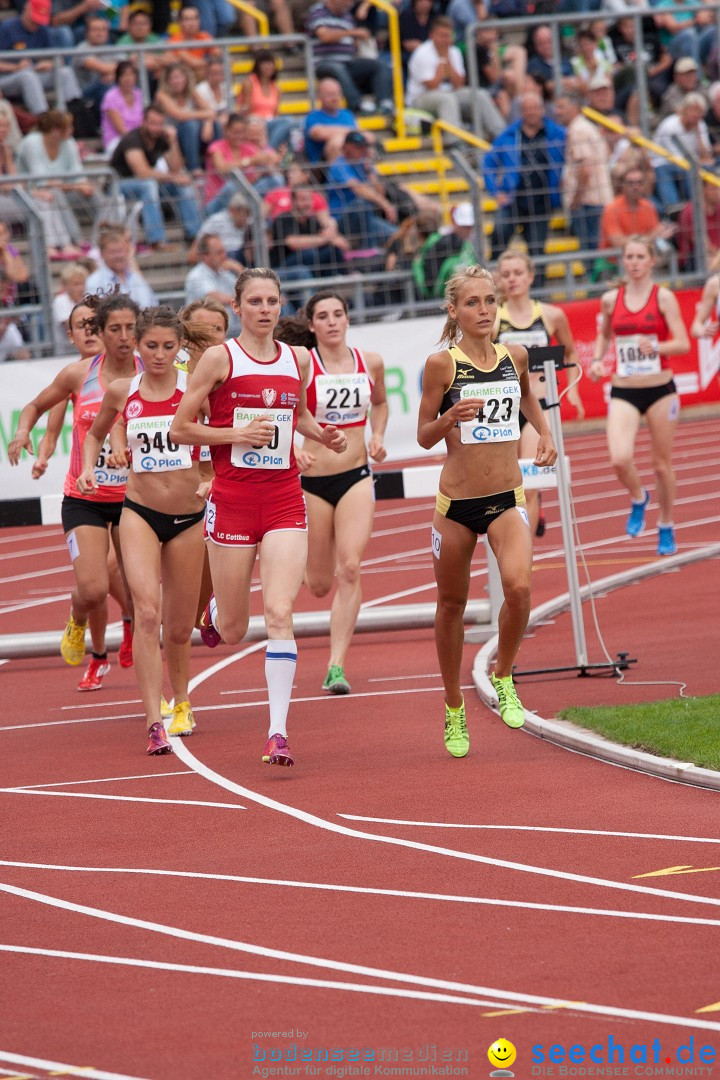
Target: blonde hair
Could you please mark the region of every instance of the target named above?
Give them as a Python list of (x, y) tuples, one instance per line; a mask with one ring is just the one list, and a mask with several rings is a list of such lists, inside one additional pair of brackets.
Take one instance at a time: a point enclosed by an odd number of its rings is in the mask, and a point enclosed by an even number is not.
[(67, 286), (71, 281), (81, 278), (84, 283), (89, 275), (87, 268), (78, 263), (71, 263), (63, 268), (60, 274), (60, 280), (63, 286)]
[(626, 238), (621, 245), (621, 250), (623, 255), (630, 244), (636, 243), (643, 245), (654, 260), (657, 254), (654, 241), (650, 237), (643, 235), (635, 234)]
[[(464, 285), (479, 279), (489, 281), (495, 287), (494, 279), (491, 272), (476, 264), (457, 269), (446, 284), (443, 307), (447, 310), (451, 304), (456, 306), (461, 291)], [(461, 335), (457, 317), (448, 315), (438, 344), (453, 346), (460, 340)]]
[(194, 300), (182, 308), (179, 313), (179, 317), (186, 322), (191, 321), (196, 312), (202, 310), (210, 311), (218, 315), (224, 322), (225, 331), (227, 332), (229, 325), (229, 315), (225, 306), (219, 301), (207, 297), (202, 299)]
[(513, 259), (520, 259), (524, 264), (529, 273), (534, 274), (535, 268), (531, 258), (526, 252), (520, 249), (509, 248), (501, 253), (497, 261), (498, 270), (504, 262)]

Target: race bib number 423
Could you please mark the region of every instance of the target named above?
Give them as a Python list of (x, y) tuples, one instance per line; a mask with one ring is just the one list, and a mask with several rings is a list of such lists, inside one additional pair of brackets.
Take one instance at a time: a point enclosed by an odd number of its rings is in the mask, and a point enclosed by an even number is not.
[(463, 386), (460, 395), (461, 399), (468, 398), (478, 398), (482, 402), (475, 417), (469, 421), (463, 421), (460, 425), (461, 440), (462, 444), (494, 443), (518, 440), (520, 436), (519, 421), (519, 411), (521, 392), (518, 382), (502, 382), (497, 384), (482, 383)]
[(231, 463), (238, 468), (261, 469), (271, 469), (276, 470), (289, 468), (293, 433), (293, 411), (287, 410), (255, 409), (235, 408), (233, 427), (241, 429), (247, 427), (251, 422), (259, 417), (269, 416), (274, 426), (273, 437), (268, 445), (233, 444), (231, 452)]

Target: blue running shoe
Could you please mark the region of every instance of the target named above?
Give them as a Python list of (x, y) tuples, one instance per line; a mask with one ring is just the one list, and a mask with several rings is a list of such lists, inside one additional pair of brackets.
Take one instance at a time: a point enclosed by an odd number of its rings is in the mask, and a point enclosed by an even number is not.
[(677, 552), (677, 545), (675, 540), (674, 529), (672, 525), (660, 525), (658, 528), (658, 537), (657, 556), (670, 556)]
[(650, 495), (649, 491), (645, 490), (645, 496), (642, 502), (637, 502), (633, 500), (631, 504), (631, 512), (627, 521), (626, 528), (626, 534), (633, 538), (638, 536), (643, 532), (645, 524), (645, 512), (650, 499)]

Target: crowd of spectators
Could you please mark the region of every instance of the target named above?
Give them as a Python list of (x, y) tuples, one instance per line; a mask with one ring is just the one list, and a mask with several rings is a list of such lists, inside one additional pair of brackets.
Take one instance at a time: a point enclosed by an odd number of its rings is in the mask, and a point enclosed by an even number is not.
[[(72, 274), (64, 273), (56, 320), (59, 334), (67, 304), (78, 288), (89, 241), (97, 246), (96, 263), (83, 286), (99, 290), (115, 285), (153, 296), (134, 259), (146, 252), (172, 250), (167, 237), (168, 220), (179, 223), (187, 247), (179, 261), (191, 265), (185, 285), (186, 300), (212, 291), (225, 304), (231, 274), (254, 260), (248, 192), (236, 181), (239, 173), (262, 201), (269, 257), (292, 296), (293, 282), (363, 269), (411, 272), (417, 298), (435, 297), (446, 268), (471, 259), (492, 260), (516, 237), (539, 262), (536, 284), (543, 285), (543, 259), (551, 220), (560, 210), (584, 254), (616, 247), (637, 230), (676, 246), (682, 268), (695, 268), (690, 173), (661, 154), (636, 149), (623, 131), (637, 129), (644, 97), (636, 77), (643, 66), (654, 142), (673, 157), (682, 150), (712, 170), (720, 160), (720, 97), (717, 5), (705, 0), (701, 11), (672, 11), (685, 0), (651, 0), (638, 44), (634, 14), (642, 0), (398, 0), (406, 106), (424, 119), (439, 118), (458, 128), (471, 128), (491, 145), (480, 166), (485, 189), (496, 204), (487, 250), (479, 239), (470, 203), (456, 206), (452, 221), (443, 227), (438, 200), (417, 195), (411, 184), (390, 182), (378, 166), (383, 138), (357, 124), (365, 113), (392, 117), (395, 108), (386, 16), (363, 0), (264, 0), (275, 33), (307, 33), (316, 81), (316, 102), (296, 117), (284, 110), (279, 77), (286, 54), (270, 46), (251, 50), (249, 69), (237, 87), (230, 87), (218, 37), (255, 34), (256, 28), (226, 0), (197, 0), (183, 5), (172, 24), (169, 4), (130, 0), (0, 0), (6, 11), (0, 23), (0, 58), (0, 215), (10, 231), (1, 248), (0, 281), (3, 298), (16, 300), (22, 281), (10, 281), (12, 240), (22, 232), (22, 209), (11, 194), (13, 175), (29, 174), (24, 189), (42, 214), (49, 257), (71, 263)], [(710, 255), (720, 249), (720, 194), (711, 184), (703, 185), (703, 211)], [(106, 182), (85, 174), (88, 154), (113, 172), (123, 204), (112, 203)], [(585, 23), (543, 23), (543, 14), (585, 14)], [(473, 49), (480, 85), (468, 86), (468, 47)], [(585, 117), (585, 106), (609, 120), (605, 128)], [(124, 228), (133, 213), (142, 227), (136, 236)], [(57, 48), (73, 48), (72, 55), (56, 62)], [(383, 302), (406, 294), (388, 287)], [(165, 41), (173, 48), (137, 52)], [(30, 50), (47, 53), (47, 59), (22, 55)], [(5, 352), (9, 328), (0, 325)]]

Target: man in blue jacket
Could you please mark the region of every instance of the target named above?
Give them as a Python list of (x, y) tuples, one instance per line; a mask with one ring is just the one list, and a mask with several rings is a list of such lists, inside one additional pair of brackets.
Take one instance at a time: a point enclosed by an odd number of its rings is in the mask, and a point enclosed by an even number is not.
[[(561, 205), (561, 183), (566, 133), (563, 127), (545, 116), (543, 101), (535, 92), (525, 92), (520, 99), (520, 119), (510, 125), (494, 141), (484, 160), (484, 181), (487, 192), (494, 197), (498, 205), (491, 241), (493, 261), (506, 248), (515, 230), (521, 226), (530, 256), (543, 255), (551, 215)], [(542, 268), (537, 267), (535, 284), (542, 284)]]

